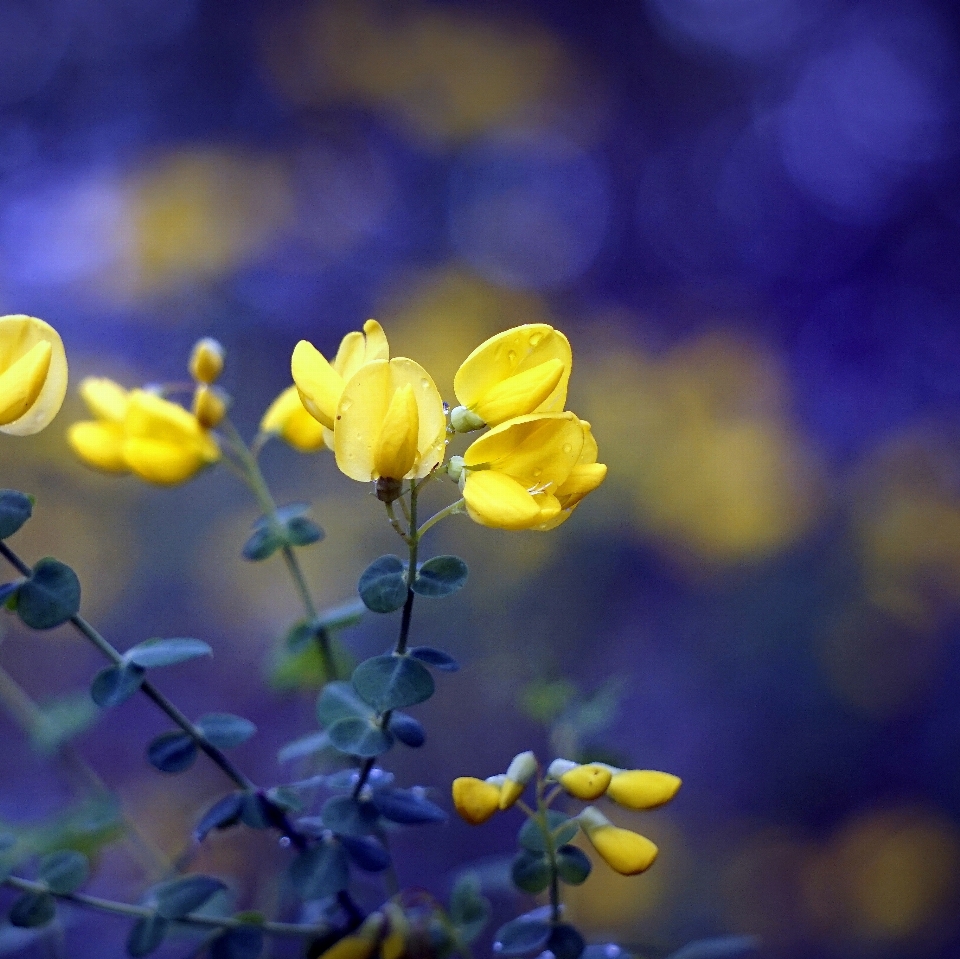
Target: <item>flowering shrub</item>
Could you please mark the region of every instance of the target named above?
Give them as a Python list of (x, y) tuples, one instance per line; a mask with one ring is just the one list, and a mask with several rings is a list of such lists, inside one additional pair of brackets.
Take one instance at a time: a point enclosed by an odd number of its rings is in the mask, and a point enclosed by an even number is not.
[[(212, 957), (255, 957), (268, 936), (300, 939), (307, 955), (343, 959), (465, 955), (488, 921), (490, 908), (475, 877), (465, 874), (446, 903), (397, 887), (388, 840), (391, 828), (428, 826), (446, 819), (445, 809), (421, 788), (397, 785), (382, 762), (393, 746), (423, 746), (426, 729), (409, 710), (433, 696), (437, 678), (459, 666), (447, 651), (413, 642), (413, 611), (417, 597), (444, 598), (465, 587), (469, 570), (459, 556), (423, 554), (424, 537), (436, 524), (462, 513), (486, 528), (547, 531), (564, 522), (606, 475), (589, 425), (564, 408), (573, 355), (564, 335), (546, 324), (527, 324), (492, 337), (467, 356), (452, 385), (460, 405), (449, 412), (430, 374), (411, 358), (391, 356), (385, 331), (373, 319), (343, 340), (332, 362), (305, 340), (296, 345), (291, 364), (293, 383), (270, 405), (253, 442), (247, 445), (229, 418), (230, 398), (217, 384), (225, 365), (223, 351), (214, 340), (200, 340), (189, 359), (192, 399), (189, 408), (174, 401), (175, 388), (125, 388), (107, 379), (87, 378), (79, 390), (94, 419), (72, 424), (68, 436), (73, 451), (89, 466), (108, 473), (129, 473), (158, 486), (184, 482), (220, 462), (244, 479), (263, 511), (242, 551), (249, 562), (281, 556), (299, 592), (304, 613), (286, 638), (291, 648), (317, 647), (325, 674), (315, 711), (321, 728), (311, 741), (323, 771), (305, 782), (258, 786), (226, 754), (256, 731), (244, 717), (214, 713), (192, 721), (154, 684), (153, 671), (211, 653), (207, 643), (187, 638), (147, 640), (121, 652), (80, 614), (80, 582), (69, 567), (50, 557), (29, 566), (5, 541), (31, 518), (33, 501), (12, 489), (0, 493), (0, 552), (20, 576), (0, 587), (0, 598), (28, 627), (42, 631), (68, 622), (109, 660), (91, 682), (91, 697), (101, 709), (113, 709), (137, 693), (146, 695), (174, 725), (147, 746), (148, 759), (160, 772), (183, 773), (202, 753), (224, 773), (232, 788), (200, 815), (194, 840), (240, 825), (277, 832), (291, 851), (285, 887), (305, 905), (287, 909), (294, 922), (231, 910), (226, 882), (213, 876), (176, 871), (133, 904), (93, 897), (81, 891), (91, 869), (87, 857), (69, 845), (49, 852), (36, 865), (14, 836), (5, 841), (0, 877), (21, 893), (9, 915), (14, 926), (43, 927), (54, 919), (59, 900), (129, 916), (128, 955), (148, 956), (175, 930), (194, 929)], [(625, 876), (642, 872), (653, 864), (658, 848), (639, 833), (617, 827), (593, 804), (574, 812), (564, 800), (611, 801), (634, 810), (652, 809), (674, 798), (681, 781), (667, 773), (556, 758), (544, 765), (528, 750), (508, 761), (505, 772), (482, 779), (461, 775), (452, 781), (452, 805), (468, 823), (478, 825), (515, 806), (526, 816), (510, 874), (517, 889), (547, 895), (547, 906), (509, 922), (496, 932), (495, 949), (505, 957), (551, 952), (556, 959), (577, 959), (589, 947), (562, 911), (561, 886), (586, 882), (592, 862), (572, 841), (580, 831), (608, 865)], [(260, 470), (257, 457), (274, 436), (302, 451), (332, 450), (339, 468), (348, 478), (371, 485), (404, 549), (374, 560), (359, 577), (359, 602), (318, 611), (296, 553), (323, 536), (304, 506), (277, 507)], [(18, 316), (0, 318), (0, 429), (17, 435), (40, 430), (57, 414), (66, 386), (66, 362), (59, 336), (41, 320)], [(345, 668), (334, 641), (367, 610), (380, 615), (400, 614), (394, 650)], [(353, 879), (358, 872), (384, 875), (384, 902), (371, 908), (357, 901)], [(422, 516), (421, 494), (426, 485), (446, 482), (451, 501), (429, 517)], [(487, 429), (459, 455), (447, 456), (458, 435)]]

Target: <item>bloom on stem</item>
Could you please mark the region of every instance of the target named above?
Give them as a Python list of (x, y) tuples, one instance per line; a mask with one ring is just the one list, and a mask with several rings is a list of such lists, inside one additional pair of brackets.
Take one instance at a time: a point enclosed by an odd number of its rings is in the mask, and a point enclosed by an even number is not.
[(305, 409), (296, 385), (291, 385), (274, 400), (263, 415), (259, 428), (262, 433), (277, 435), (300, 452), (309, 453), (326, 447), (325, 434), (330, 432)]
[(515, 756), (508, 767), (505, 777), (500, 787), (499, 802), (499, 809), (505, 810), (513, 806), (522, 794), (526, 786), (537, 773), (538, 765), (534, 753), (530, 751), (525, 751)]
[(487, 821), (499, 808), (501, 788), (492, 782), (470, 777), (459, 777), (452, 783), (452, 796), (455, 808), (461, 817), (472, 825), (478, 825)]
[(668, 773), (651, 770), (613, 770), (612, 777), (606, 791), (606, 796), (621, 805), (634, 810), (642, 810), (656, 808), (670, 801), (676, 794), (682, 783), (681, 778)]
[(219, 377), (223, 369), (224, 361), (224, 350), (219, 341), (210, 337), (206, 337), (196, 342), (193, 348), (188, 363), (188, 368), (191, 375), (198, 383), (209, 385), (213, 384)]
[(442, 399), (433, 381), (423, 368), (410, 359), (399, 357), (392, 360), (377, 360), (365, 364), (354, 374), (344, 388), (336, 409), (335, 450), (337, 465), (351, 479), (367, 481), (383, 478), (397, 480), (424, 477), (443, 461), (446, 423)]
[(494, 428), (471, 444), (463, 456), (464, 476), (462, 489), (468, 513), (474, 521), (484, 526), (516, 530), (544, 527), (561, 514), (562, 506), (556, 493), (568, 479), (580, 456), (584, 442), (584, 431), (580, 421), (572, 412), (527, 415), (515, 418)]
[(578, 821), (597, 852), (615, 871), (623, 875), (634, 875), (644, 871), (652, 865), (658, 853), (658, 848), (652, 841), (633, 831), (614, 826), (599, 810), (591, 806), (583, 810), (578, 817)]
[(77, 456), (91, 466), (109, 472), (123, 473), (129, 470), (123, 455), (124, 423), (129, 403), (129, 392), (109, 378), (87, 377), (80, 383), (79, 393), (96, 420), (76, 422), (68, 428), (67, 439)]
[(611, 771), (608, 767), (598, 764), (581, 765), (568, 760), (556, 759), (551, 764), (547, 773), (553, 778), (569, 793), (579, 799), (586, 801), (597, 799), (605, 793), (612, 779)]
[[(389, 349), (386, 337), (379, 323), (371, 319), (364, 323), (364, 332), (352, 332), (343, 338), (332, 364), (308, 341), (302, 340), (295, 347), (291, 361), (291, 372), (304, 406), (313, 417), (329, 430), (334, 430), (338, 404), (346, 384), (361, 367), (374, 361), (389, 359)], [(327, 439), (327, 445), (333, 449), (332, 439)]]
[(573, 510), (586, 495), (598, 487), (606, 477), (607, 471), (606, 465), (597, 463), (598, 447), (589, 423), (581, 419), (580, 424), (583, 431), (583, 445), (577, 462), (567, 478), (555, 492), (560, 506), (560, 513), (541, 528), (545, 529), (554, 528), (568, 519)]
[(487, 340), (471, 353), (458, 370), (454, 380), (454, 390), (462, 407), (452, 412), (453, 427), (464, 430), (477, 429), (485, 424), (495, 426), (511, 418), (537, 412), (560, 412), (566, 400), (567, 385), (572, 365), (572, 352), (565, 336), (547, 324), (528, 324), (505, 331)]
[(50, 423), (60, 408), (66, 391), (68, 375), (66, 356), (60, 336), (50, 325), (39, 319), (23, 315), (0, 316), (0, 432), (21, 436), (38, 432)]

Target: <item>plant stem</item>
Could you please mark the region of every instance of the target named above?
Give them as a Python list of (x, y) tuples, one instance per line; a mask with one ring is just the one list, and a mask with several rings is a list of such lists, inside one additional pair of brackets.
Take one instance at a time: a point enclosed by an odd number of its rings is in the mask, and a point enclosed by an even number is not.
[(537, 807), (536, 818), (540, 827), (548, 860), (550, 875), (549, 895), (552, 924), (557, 924), (560, 919), (560, 896), (558, 867), (555, 840), (550, 828), (547, 814), (549, 805), (544, 799), (544, 789), (545, 783), (538, 773), (536, 789)]
[[(2, 883), (23, 892), (39, 894), (49, 893), (57, 899), (105, 912), (137, 919), (151, 917), (156, 913), (153, 909), (81, 893), (60, 894), (51, 892), (45, 883), (37, 882), (10, 875)], [(174, 921), (178, 923), (220, 930), (251, 928), (257, 928), (272, 935), (310, 937), (318, 937), (330, 931), (328, 926), (308, 925), (267, 921), (255, 924), (232, 917), (216, 917), (192, 913)]]
[(417, 537), (420, 538), (431, 528), (437, 523), (448, 516), (456, 515), (464, 511), (464, 506), (465, 500), (461, 498), (438, 512), (428, 519), (417, 531)]

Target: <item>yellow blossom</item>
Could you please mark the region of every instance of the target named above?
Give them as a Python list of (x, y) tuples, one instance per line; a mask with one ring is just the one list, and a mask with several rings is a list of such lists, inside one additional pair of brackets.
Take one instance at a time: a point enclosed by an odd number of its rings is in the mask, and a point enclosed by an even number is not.
[(584, 441), (584, 431), (578, 418), (571, 412), (520, 416), (494, 428), (471, 444), (463, 456), (464, 475), (463, 492), (468, 514), (480, 525), (513, 530), (543, 528), (562, 513), (562, 505), (556, 494), (568, 479), (581, 454)]
[(194, 346), (189, 360), (188, 367), (191, 376), (199, 383), (210, 385), (216, 381), (222, 372), (224, 361), (224, 351), (222, 345), (215, 339), (207, 337), (198, 341)]
[(598, 798), (604, 794), (611, 780), (611, 770), (600, 764), (588, 764), (582, 765), (562, 760), (556, 760), (551, 765), (549, 772), (567, 792), (579, 799), (586, 801), (591, 801)]
[(410, 359), (400, 357), (389, 360), (375, 360), (362, 365), (344, 387), (336, 409), (335, 451), (338, 468), (354, 480), (423, 478), (442, 462), (444, 454), (446, 422), (442, 399), (433, 381), (423, 368)]
[(560, 505), (560, 513), (540, 528), (544, 529), (554, 528), (569, 518), (573, 510), (586, 495), (598, 487), (606, 477), (607, 471), (606, 465), (597, 463), (598, 447), (589, 423), (581, 419), (580, 424), (583, 430), (583, 445), (577, 462), (567, 478), (555, 492)]
[(332, 946), (321, 954), (323, 959), (370, 959), (379, 945), (386, 918), (380, 912), (374, 912), (369, 915), (357, 931), (340, 939)]
[(615, 871), (623, 875), (634, 875), (644, 871), (652, 865), (658, 853), (658, 848), (653, 842), (638, 833), (615, 826), (594, 807), (587, 807), (578, 815), (578, 821), (597, 852)]
[[(332, 364), (308, 341), (302, 340), (295, 347), (291, 361), (291, 372), (304, 406), (311, 415), (330, 431), (334, 429), (338, 404), (346, 384), (362, 366), (371, 362), (389, 359), (389, 349), (386, 337), (379, 323), (371, 319), (364, 324), (363, 333), (353, 331), (343, 338)], [(332, 437), (327, 437), (327, 445), (333, 449)]]
[(75, 453), (90, 466), (110, 472), (125, 472), (129, 469), (123, 456), (124, 424), (129, 403), (129, 392), (110, 379), (87, 377), (80, 383), (79, 392), (90, 411), (97, 419), (74, 423), (68, 428), (67, 439)]
[(320, 424), (304, 407), (296, 386), (292, 384), (274, 400), (264, 414), (259, 427), (262, 433), (277, 435), (300, 452), (308, 453), (318, 451), (326, 446), (325, 433), (332, 433)]
[(454, 390), (462, 408), (454, 411), (452, 421), (458, 429), (476, 429), (485, 424), (495, 426), (511, 418), (537, 412), (561, 412), (566, 399), (567, 385), (572, 365), (572, 353), (566, 337), (547, 324), (528, 324), (505, 331), (487, 340), (471, 353), (458, 370), (454, 380)]
[(606, 796), (621, 805), (634, 810), (653, 809), (670, 801), (676, 794), (682, 783), (681, 778), (668, 773), (650, 770), (623, 770), (614, 772), (606, 791)]
[(227, 411), (227, 401), (223, 393), (214, 387), (201, 383), (195, 391), (193, 401), (193, 414), (204, 429), (211, 429), (217, 427), (222, 421)]
[(479, 825), (488, 820), (499, 808), (500, 788), (493, 783), (472, 777), (459, 777), (452, 783), (452, 795), (455, 808), (461, 817), (472, 825)]
[(23, 315), (0, 316), (0, 432), (21, 436), (37, 433), (50, 423), (59, 410), (66, 392), (68, 373), (66, 357), (60, 336), (50, 325), (39, 319)]
[(534, 753), (530, 751), (525, 751), (515, 756), (511, 762), (500, 786), (499, 803), (499, 809), (505, 810), (513, 806), (522, 794), (527, 784), (537, 772), (538, 766)]

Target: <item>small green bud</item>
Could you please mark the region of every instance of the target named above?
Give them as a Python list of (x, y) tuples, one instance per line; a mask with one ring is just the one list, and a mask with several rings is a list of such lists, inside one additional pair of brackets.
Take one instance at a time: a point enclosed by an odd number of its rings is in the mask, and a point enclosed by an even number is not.
[(450, 423), (454, 430), (461, 433), (472, 432), (483, 428), (487, 424), (476, 413), (464, 406), (457, 406), (450, 412)]

